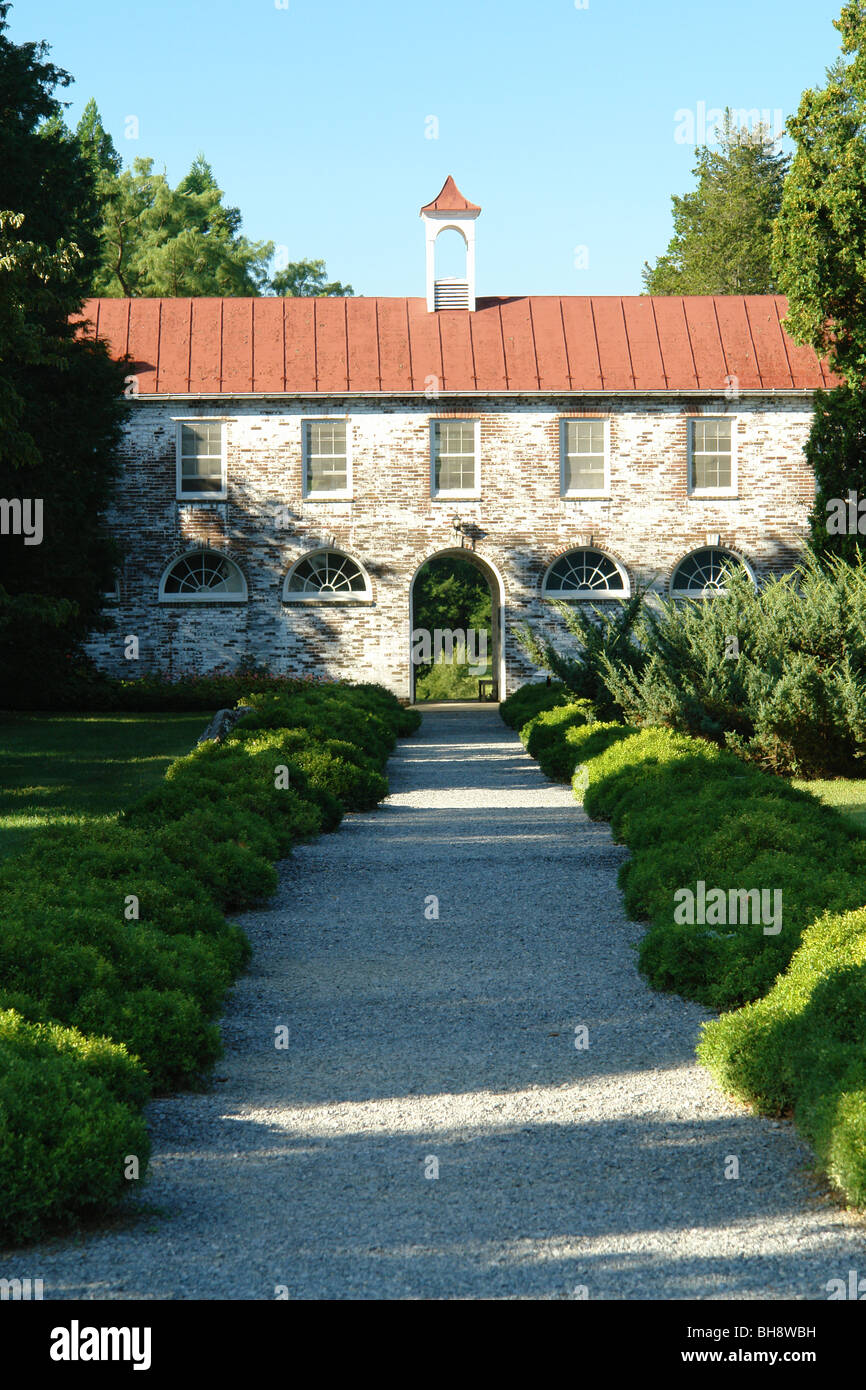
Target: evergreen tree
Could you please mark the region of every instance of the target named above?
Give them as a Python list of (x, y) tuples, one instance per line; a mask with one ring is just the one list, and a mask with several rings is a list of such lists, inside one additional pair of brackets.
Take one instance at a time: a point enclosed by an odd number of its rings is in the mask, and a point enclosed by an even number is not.
[(3, 170), (3, 206), (0, 216), (0, 495), (7, 504), (0, 546), (0, 706), (62, 700), (62, 682), (87, 633), (101, 623), (102, 596), (113, 580), (115, 551), (104, 526), (104, 513), (111, 496), (122, 419), (124, 367), (110, 360), (104, 345), (78, 335), (70, 319), (80, 309), (99, 256), (99, 214), (92, 169), (61, 121), (56, 89), (67, 86), (72, 78), (49, 62), (45, 43), (13, 44), (7, 36), (9, 3), (0, 3), (0, 166)]
[(258, 296), (268, 284), (267, 269), (274, 250), (272, 242), (251, 242), (240, 233), (241, 215), (237, 208), (225, 206), (221, 190), (203, 154), (196, 157), (189, 172), (173, 190), (164, 174), (154, 174), (152, 159), (135, 158), (132, 169), (115, 174), (111, 159), (101, 142), (84, 133), (82, 139), (91, 159), (99, 160), (98, 189), (102, 208), (101, 263), (92, 283), (94, 295), (137, 297)]
[(699, 146), (693, 171), (698, 186), (683, 196), (672, 196), (674, 234), (666, 252), (652, 265), (645, 263), (643, 276), (645, 292), (658, 295), (749, 294), (772, 293), (776, 287), (771, 258), (773, 222), (778, 213), (788, 162), (787, 157), (776, 151), (774, 139), (765, 127), (735, 127), (728, 109), (721, 130), (720, 150)]
[[(810, 523), (812, 549), (821, 557), (837, 555), (853, 562), (859, 552), (866, 552), (866, 391), (846, 385), (830, 392), (816, 391), (812, 426), (804, 451), (815, 476), (816, 492)], [(863, 514), (858, 508), (863, 501)]]

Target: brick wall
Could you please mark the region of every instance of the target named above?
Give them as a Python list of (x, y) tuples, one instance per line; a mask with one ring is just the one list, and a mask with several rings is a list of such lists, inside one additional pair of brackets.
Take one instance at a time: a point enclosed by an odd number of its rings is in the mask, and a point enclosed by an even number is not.
[[(546, 616), (539, 589), (548, 564), (585, 534), (622, 564), (632, 578), (665, 593), (675, 564), (716, 532), (722, 545), (741, 553), (759, 577), (791, 567), (805, 538), (815, 486), (802, 452), (811, 421), (811, 399), (804, 396), (713, 398), (697, 406), (693, 398), (495, 398), (444, 403), (412, 399), (306, 399), (134, 400), (124, 448), (124, 473), (111, 523), (125, 555), (113, 632), (93, 638), (90, 649), (102, 667), (114, 676), (232, 666), (246, 653), (277, 671), (379, 679), (401, 696), (409, 695), (410, 591), (413, 575), (426, 558), (455, 547), (451, 518), (459, 512), (477, 559), (487, 564), (502, 602), (505, 691), (512, 690), (533, 672), (511, 638), (514, 623)], [(176, 501), (175, 418), (221, 417), (227, 421), (228, 501), (207, 503)], [(476, 417), (481, 421), (481, 500), (435, 500), (430, 497), (430, 419), (440, 415)], [(250, 592), (245, 604), (158, 602), (159, 579), (171, 559), (202, 542), (225, 552), (241, 566)], [(580, 414), (610, 417), (610, 498), (577, 501), (560, 497), (559, 419)], [(738, 493), (736, 498), (692, 499), (687, 490), (687, 419), (702, 410), (736, 417)], [(286, 572), (305, 553), (324, 544), (345, 551), (365, 567), (372, 581), (372, 603), (286, 604), (280, 597)], [(301, 420), (325, 415), (347, 418), (352, 451), (353, 499), (333, 501), (304, 500), (301, 469)], [(124, 637), (139, 638), (139, 663), (124, 659)]]

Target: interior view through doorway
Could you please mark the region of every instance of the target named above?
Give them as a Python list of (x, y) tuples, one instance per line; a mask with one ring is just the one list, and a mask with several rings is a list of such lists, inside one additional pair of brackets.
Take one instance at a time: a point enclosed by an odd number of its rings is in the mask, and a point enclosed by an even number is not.
[(499, 643), (499, 585), (487, 565), (465, 548), (443, 552), (428, 559), (416, 573), (411, 592), (412, 658), (412, 697), (415, 703), (435, 701), (472, 701), (498, 699)]

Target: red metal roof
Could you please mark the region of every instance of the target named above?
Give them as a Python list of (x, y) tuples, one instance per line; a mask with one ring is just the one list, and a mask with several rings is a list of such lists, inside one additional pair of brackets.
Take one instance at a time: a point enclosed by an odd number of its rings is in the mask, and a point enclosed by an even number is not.
[(722, 392), (735, 377), (740, 390), (808, 390), (838, 383), (812, 350), (794, 345), (780, 326), (788, 305), (783, 297), (592, 297), (480, 298), (475, 309), (428, 312), (424, 298), (353, 298), (95, 299), (84, 305), (82, 331), (104, 337), (117, 358), (128, 353), (140, 394), (394, 393), (425, 392), (433, 383), (443, 392)]
[(426, 212), (481, 212), (481, 207), (467, 200), (457, 187), (453, 177), (449, 175), (436, 198), (420, 210), (422, 214)]

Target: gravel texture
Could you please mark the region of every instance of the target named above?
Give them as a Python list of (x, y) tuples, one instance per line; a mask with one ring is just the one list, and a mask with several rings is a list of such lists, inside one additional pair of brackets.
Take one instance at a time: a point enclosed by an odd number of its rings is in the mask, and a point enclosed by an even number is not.
[[(152, 1210), (102, 1232), (42, 1245), (0, 1261), (0, 1274), (45, 1278), (45, 1298), (272, 1298), (283, 1285), (291, 1298), (575, 1298), (608, 1299), (827, 1299), (826, 1281), (866, 1269), (866, 1223), (839, 1209), (809, 1174), (809, 1154), (790, 1125), (756, 1118), (720, 1094), (692, 1056), (704, 1010), (675, 996), (655, 995), (636, 972), (633, 949), (642, 929), (624, 916), (615, 874), (627, 851), (613, 844), (607, 825), (590, 823), (567, 788), (549, 783), (490, 706), (428, 707), (420, 734), (401, 743), (390, 765), (392, 795), (376, 813), (348, 816), (338, 832), (299, 849), (281, 867), (280, 891), (270, 908), (241, 918), (256, 948), (252, 967), (233, 992), (224, 1021), (226, 1055), (210, 1093), (152, 1102), (153, 1173), (140, 1198)], [(739, 1159), (739, 1179), (724, 1177), (729, 1155)], [(288, 1049), (274, 1047), (278, 1026), (289, 1028)], [(588, 1028), (589, 1047), (574, 1047), (578, 1025)]]

